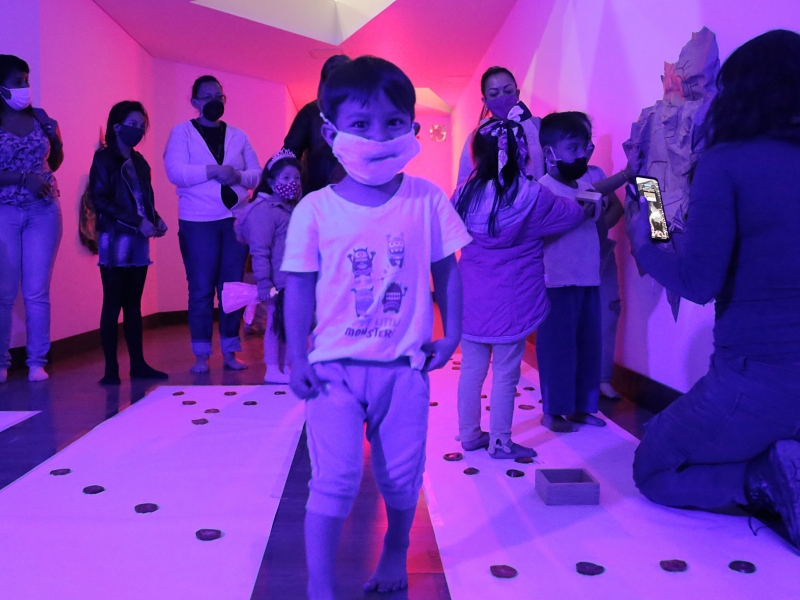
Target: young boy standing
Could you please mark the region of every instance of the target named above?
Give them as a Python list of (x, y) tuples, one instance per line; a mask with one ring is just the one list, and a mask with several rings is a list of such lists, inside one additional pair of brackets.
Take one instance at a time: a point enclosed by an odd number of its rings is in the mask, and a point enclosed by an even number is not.
[[(606, 421), (592, 414), (598, 411), (601, 357), (600, 272), (600, 245), (596, 223), (589, 220), (568, 233), (545, 240), (544, 250), (545, 282), (551, 311), (537, 331), (536, 349), (543, 399), (543, 424), (555, 432), (575, 432), (574, 422), (603, 427)], [(540, 135), (546, 163), (547, 173), (539, 182), (558, 196), (576, 200), (579, 191), (591, 190), (591, 180), (584, 176), (588, 170), (587, 144), (590, 140), (584, 119), (577, 113), (553, 113), (543, 118)]]
[[(334, 561), (342, 527), (358, 491), (362, 473), (364, 425), (372, 450), (372, 469), (386, 505), (388, 529), (378, 567), (364, 590), (393, 591), (407, 587), (406, 560), (410, 530), (422, 481), (430, 394), (427, 372), (444, 366), (460, 342), (462, 302), (461, 281), (454, 253), (471, 240), (446, 195), (435, 184), (400, 173), (420, 149), (413, 126), (415, 94), (411, 81), (397, 66), (376, 57), (361, 57), (334, 70), (323, 88), (319, 103), (325, 123), (321, 132), (349, 176), (339, 183), (306, 196), (295, 209), (289, 227), (282, 270), (288, 273), (285, 307), (288, 350), (293, 365), (290, 387), (306, 404), (307, 433), (312, 472), (305, 527), (310, 599), (333, 599)], [(432, 343), (433, 311), (429, 282), (431, 274), (444, 325), (445, 337)], [(310, 354), (306, 342), (317, 306)]]

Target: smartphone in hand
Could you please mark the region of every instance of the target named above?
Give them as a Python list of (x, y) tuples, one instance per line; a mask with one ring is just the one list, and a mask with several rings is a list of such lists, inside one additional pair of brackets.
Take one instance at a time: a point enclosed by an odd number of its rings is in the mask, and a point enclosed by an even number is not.
[(666, 242), (670, 241), (670, 236), (663, 206), (662, 198), (658, 181), (654, 178), (636, 176), (636, 183), (638, 195), (645, 198), (647, 202), (648, 214), (652, 240), (658, 242)]

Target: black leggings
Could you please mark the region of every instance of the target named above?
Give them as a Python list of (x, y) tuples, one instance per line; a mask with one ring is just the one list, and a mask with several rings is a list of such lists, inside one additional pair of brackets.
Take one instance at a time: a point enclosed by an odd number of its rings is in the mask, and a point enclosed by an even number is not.
[(124, 316), (124, 331), (132, 369), (145, 364), (142, 347), (142, 326), (141, 303), (148, 267), (110, 267), (100, 266), (103, 289), (103, 303), (100, 324), (101, 339), (106, 363), (106, 372), (118, 371), (117, 355), (118, 333), (118, 319), (121, 308)]

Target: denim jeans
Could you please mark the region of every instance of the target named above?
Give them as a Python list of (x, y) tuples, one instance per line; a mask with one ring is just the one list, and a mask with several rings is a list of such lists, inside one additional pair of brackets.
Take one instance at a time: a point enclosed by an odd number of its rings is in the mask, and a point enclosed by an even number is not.
[(510, 441), (516, 389), (520, 377), (522, 360), (526, 342), (525, 338), (515, 343), (497, 344), (480, 343), (462, 339), (461, 343), (462, 355), (461, 371), (458, 386), (459, 435), (462, 443), (476, 441), (481, 433), (480, 423), (481, 417), (481, 393), (483, 384), (487, 375), (491, 358), (493, 375), (491, 396), (490, 433), (492, 446), (499, 439), (505, 447)]
[(50, 285), (54, 262), (62, 234), (62, 221), (59, 200), (45, 199), (28, 202), (18, 205), (0, 204), (0, 368), (8, 368), (10, 361), (9, 347), (11, 339), (12, 309), (21, 285), (26, 315), (27, 353), (27, 366), (40, 367), (47, 363), (46, 356), (50, 348)]
[(746, 503), (745, 492), (745, 472), (748, 461), (757, 457), (777, 441), (784, 439), (800, 439), (800, 365), (773, 365), (754, 362), (744, 358), (725, 358), (714, 355), (709, 371), (693, 388), (648, 422), (634, 461), (634, 479), (641, 492), (652, 501), (669, 506), (711, 509)]
[(543, 402), (543, 413), (551, 415), (570, 415), (577, 412), (595, 413), (598, 409), (601, 353), (601, 324), (599, 287), (568, 286), (546, 289), (551, 310), (537, 331), (536, 348)]
[[(220, 307), (222, 290), (224, 282), (241, 282), (249, 247), (237, 240), (233, 227), (234, 218), (203, 222), (179, 220), (179, 242), (187, 276), (189, 292), (188, 312), (193, 354), (197, 356), (210, 355), (212, 351), (213, 311), (215, 293)], [(241, 351), (239, 331), (242, 310), (226, 314), (219, 310), (219, 330), (222, 353)]]

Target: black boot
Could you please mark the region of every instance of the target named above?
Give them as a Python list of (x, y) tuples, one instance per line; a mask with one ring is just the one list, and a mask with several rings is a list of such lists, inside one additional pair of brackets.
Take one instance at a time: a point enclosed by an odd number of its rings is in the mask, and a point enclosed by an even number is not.
[(782, 440), (775, 443), (769, 450), (748, 463), (745, 478), (745, 493), (750, 507), (756, 510), (766, 510), (779, 514), (788, 532), (791, 543), (800, 550), (800, 442), (793, 440)]

